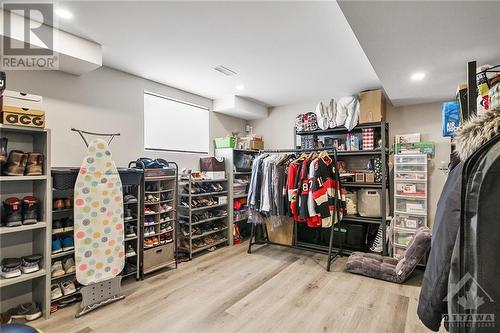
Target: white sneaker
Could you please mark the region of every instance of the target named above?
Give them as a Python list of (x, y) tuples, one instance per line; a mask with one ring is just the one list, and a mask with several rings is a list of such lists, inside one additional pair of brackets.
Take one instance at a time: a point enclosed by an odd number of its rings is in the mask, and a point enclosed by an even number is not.
[(54, 277), (59, 277), (64, 275), (65, 273), (63, 266), (61, 261), (57, 261), (53, 263), (51, 267), (51, 276)]
[(74, 273), (76, 270), (75, 263), (72, 257), (68, 258), (64, 261), (63, 266), (66, 275), (67, 274)]
[(131, 257), (136, 255), (136, 253), (132, 246), (129, 244), (127, 248), (125, 256), (126, 258)]
[(51, 300), (55, 300), (63, 296), (61, 289), (59, 285), (60, 284), (52, 284), (51, 287)]
[(76, 292), (76, 289), (74, 283), (70, 280), (68, 280), (61, 283), (61, 285), (62, 291), (65, 296)]
[(17, 277), (21, 275), (21, 271), (19, 268), (15, 268), (17, 269), (7, 270), (2, 269), (1, 274), (2, 278), (9, 279), (9, 278), (13, 278)]

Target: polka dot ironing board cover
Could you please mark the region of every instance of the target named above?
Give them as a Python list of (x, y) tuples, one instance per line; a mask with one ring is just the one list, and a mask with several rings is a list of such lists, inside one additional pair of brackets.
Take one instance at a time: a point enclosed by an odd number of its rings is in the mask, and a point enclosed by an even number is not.
[(121, 272), (124, 266), (124, 242), (123, 199), (122, 186), (120, 178), (107, 143), (101, 139), (94, 139), (87, 148), (87, 154), (82, 163), (76, 182), (74, 191), (75, 239), (75, 253), (76, 275), (77, 281), (84, 286), (113, 278)]

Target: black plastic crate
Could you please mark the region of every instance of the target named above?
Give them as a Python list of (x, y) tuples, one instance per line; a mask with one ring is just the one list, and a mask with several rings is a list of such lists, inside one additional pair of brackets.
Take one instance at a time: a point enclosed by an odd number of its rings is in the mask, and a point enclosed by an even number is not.
[(77, 176), (78, 176), (79, 168), (51, 168), (51, 172), (53, 179), (53, 188), (57, 190), (68, 190), (73, 189), (76, 182)]

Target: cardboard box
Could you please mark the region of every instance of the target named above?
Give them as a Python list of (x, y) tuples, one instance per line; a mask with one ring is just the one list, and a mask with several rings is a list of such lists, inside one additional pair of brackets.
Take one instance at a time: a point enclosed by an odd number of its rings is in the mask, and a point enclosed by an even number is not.
[(15, 107), (7, 105), (3, 107), (1, 114), (1, 122), (6, 125), (10, 125), (32, 127), (45, 128), (45, 112), (40, 110), (34, 109)]
[(365, 174), (365, 182), (369, 183), (373, 183), (375, 182), (375, 178), (374, 173), (373, 173), (370, 172)]
[(360, 106), (359, 123), (361, 124), (365, 123), (380, 122), (385, 115), (385, 98), (383, 94), (382, 90), (374, 90), (370, 91), (364, 91), (359, 94)]
[(364, 183), (365, 181), (365, 173), (359, 172), (361, 173), (355, 173), (355, 182)]
[(225, 179), (225, 175), (226, 176), (224, 171), (207, 171), (203, 173), (206, 179), (212, 180)]
[(250, 149), (259, 150), (263, 150), (264, 148), (264, 141), (260, 140), (254, 140), (250, 141)]
[(41, 110), (42, 108), (42, 97), (38, 95), (30, 94), (16, 91), (4, 90), (2, 94), (3, 98), (3, 106), (11, 106), (21, 108)]

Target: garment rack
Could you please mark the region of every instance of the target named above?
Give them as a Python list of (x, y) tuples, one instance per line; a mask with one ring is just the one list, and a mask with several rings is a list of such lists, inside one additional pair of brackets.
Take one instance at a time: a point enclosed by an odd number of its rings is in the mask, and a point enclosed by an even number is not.
[[(250, 239), (247, 253), (252, 254), (252, 245), (275, 245), (283, 247), (298, 249), (304, 251), (320, 253), (324, 253), (324, 251), (312, 248), (296, 245), (296, 226), (294, 221), (293, 224), (293, 234), (292, 245), (276, 243), (269, 240), (269, 236), (267, 231), (267, 227), (265, 223), (260, 224), (263, 230), (264, 238), (265, 239), (257, 241), (256, 234), (256, 224), (252, 222)], [(273, 150), (259, 150), (259, 155), (266, 153), (270, 154), (277, 153), (297, 153), (320, 152), (327, 152), (330, 156), (333, 155), (335, 170), (335, 177), (337, 184), (340, 183), (340, 176), (337, 167), (337, 149), (275, 149)], [(332, 261), (343, 255), (343, 248), (342, 239), (341, 239), (339, 248), (334, 252), (333, 250), (334, 222), (333, 220), (330, 229), (330, 234), (328, 252), (328, 257), (326, 269), (330, 273)], [(338, 192), (336, 189), (334, 192), (334, 207), (337, 223), (341, 222), (338, 204)]]

